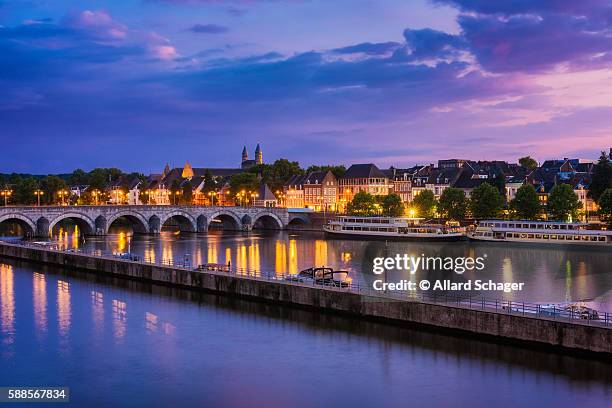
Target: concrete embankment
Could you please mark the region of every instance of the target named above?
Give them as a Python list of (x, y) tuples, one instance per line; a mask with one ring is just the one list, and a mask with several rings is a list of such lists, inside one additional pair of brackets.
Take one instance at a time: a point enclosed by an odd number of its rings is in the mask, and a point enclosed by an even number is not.
[(457, 331), (468, 332), (478, 336), (533, 343), (553, 347), (585, 352), (602, 353), (607, 359), (612, 355), (612, 328), (601, 327), (550, 319), (516, 315), (487, 310), (481, 310), (415, 301), (399, 301), (379, 296), (350, 292), (344, 289), (314, 286), (215, 272), (202, 272), (170, 266), (164, 266), (96, 256), (0, 243), (0, 256), (66, 267), (93, 272), (111, 274), (115, 276), (149, 281), (280, 303), (344, 313), (364, 318), (425, 325)]

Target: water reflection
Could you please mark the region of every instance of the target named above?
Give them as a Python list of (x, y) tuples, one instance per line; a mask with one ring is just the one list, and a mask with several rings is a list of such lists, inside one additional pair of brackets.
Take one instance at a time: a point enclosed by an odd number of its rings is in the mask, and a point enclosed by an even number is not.
[[(486, 255), (485, 270), (476, 272), (466, 272), (460, 279), (480, 279), (501, 282), (525, 282), (524, 291), (510, 293), (490, 292), (483, 295), (510, 300), (546, 303), (566, 301), (588, 300), (601, 310), (612, 310), (612, 298), (609, 292), (612, 287), (612, 274), (608, 273), (612, 264), (612, 251), (584, 248), (572, 248), (537, 246), (512, 246), (496, 244), (465, 242), (461, 243), (425, 243), (391, 242), (385, 247), (384, 243), (353, 240), (326, 239), (322, 234), (298, 232), (273, 232), (233, 233), (216, 231), (205, 234), (185, 234), (181, 235), (165, 232), (158, 236), (131, 235), (131, 231), (117, 228), (115, 234), (104, 237), (88, 237), (85, 243), (80, 240), (68, 239), (67, 245), (74, 244), (102, 252), (130, 252), (142, 255), (149, 261), (181, 261), (189, 260), (196, 265), (204, 263), (231, 263), (233, 267), (256, 275), (263, 274), (278, 275), (296, 273), (303, 269), (314, 266), (325, 266), (348, 270), (354, 282), (369, 284), (374, 278), (366, 259), (371, 254), (385, 255), (406, 254), (415, 256), (468, 257), (474, 258)], [(386, 277), (389, 281), (431, 279), (433, 275), (421, 270), (413, 275), (397, 273)], [(459, 279), (451, 271), (450, 275), (440, 274), (434, 278)], [(62, 231), (61, 236), (64, 242), (69, 231)]]
[(33, 296), (34, 316), (34, 320), (36, 328), (36, 333), (41, 339), (47, 332), (47, 298), (46, 275), (35, 272), (33, 274)]
[(113, 298), (112, 305), (113, 332), (116, 341), (121, 342), (126, 335), (127, 321), (127, 304), (124, 302)]
[(70, 329), (72, 316), (71, 304), (70, 283), (63, 280), (57, 280), (57, 308), (58, 330), (60, 337), (66, 337)]
[[(425, 330), (391, 326), (302, 310), (135, 281), (129, 281), (87, 273), (9, 261), (0, 270), (1, 337), (5, 336), (5, 323), (9, 321), (15, 336), (10, 355), (5, 343), (0, 354), (0, 368), (0, 384), (37, 382), (49, 384), (58, 378), (71, 387), (71, 397), (78, 406), (116, 406), (138, 394), (138, 406), (170, 406), (181, 395), (180, 406), (245, 406), (243, 395), (238, 403), (235, 395), (249, 389), (248, 402), (265, 403), (270, 406), (400, 406), (408, 401), (417, 406), (440, 406), (467, 405), (484, 408), (495, 404), (505, 406), (610, 406), (612, 377), (610, 365), (602, 361), (588, 360), (536, 350), (484, 342), (471, 338), (455, 337)], [(58, 299), (68, 293), (71, 311), (70, 334), (64, 341), (59, 332), (48, 330), (47, 340), (32, 347), (39, 323), (30, 318), (44, 302), (31, 300), (44, 291), (43, 279), (48, 284), (58, 282)], [(273, 262), (278, 247), (282, 257), (289, 257), (289, 240), (279, 239), (281, 243), (258, 241), (262, 269), (267, 259)], [(338, 262), (346, 262), (341, 253), (354, 253), (350, 244), (337, 249), (332, 241), (327, 243), (328, 261), (333, 261), (331, 251), (338, 254)], [(315, 257), (316, 244), (295, 238), (299, 256), (303, 253), (301, 247), (310, 248), (310, 256)], [(348, 384), (368, 384), (345, 393), (338, 389), (338, 377)], [(223, 254), (230, 243), (220, 239), (216, 256)], [(512, 274), (521, 273), (512, 256)], [(66, 345), (75, 352), (61, 354)], [(112, 318), (112, 324), (105, 324), (105, 314)], [(52, 290), (46, 294), (47, 302), (54, 295)], [(7, 321), (5, 310), (14, 310)], [(196, 249), (190, 241), (184, 248)], [(317, 378), (316, 393), (311, 384)]]
[(3, 344), (8, 345), (14, 343), (14, 338), (15, 330), (14, 326), (15, 322), (15, 304), (14, 279), (13, 266), (5, 264), (0, 264), (0, 328), (2, 332), (2, 336)]

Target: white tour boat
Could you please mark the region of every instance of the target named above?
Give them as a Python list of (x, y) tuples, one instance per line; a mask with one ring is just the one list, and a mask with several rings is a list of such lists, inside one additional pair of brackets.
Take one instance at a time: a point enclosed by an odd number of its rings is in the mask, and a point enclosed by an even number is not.
[(466, 234), (464, 228), (439, 224), (424, 223), (424, 219), (417, 218), (397, 217), (370, 217), (348, 216), (340, 216), (329, 221), (323, 228), (325, 232), (331, 235), (346, 238), (367, 238), (396, 240), (435, 241), (457, 241), (465, 238)]
[(606, 246), (612, 247), (612, 231), (587, 229), (588, 224), (544, 221), (483, 220), (479, 222), (475, 231), (468, 234), (471, 240), (501, 242), (538, 243), (551, 244)]

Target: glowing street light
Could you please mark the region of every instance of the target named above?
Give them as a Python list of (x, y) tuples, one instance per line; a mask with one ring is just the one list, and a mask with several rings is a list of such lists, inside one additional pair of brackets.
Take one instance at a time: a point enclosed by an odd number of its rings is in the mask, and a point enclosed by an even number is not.
[(44, 193), (42, 190), (35, 190), (33, 194), (37, 196), (37, 201), (39, 207), (40, 205), (40, 197), (45, 194)]
[(92, 196), (93, 196), (95, 201), (95, 205), (98, 205), (98, 196), (102, 194), (101, 193), (98, 189), (92, 191)]
[(65, 197), (70, 193), (66, 190), (61, 190), (57, 192), (58, 196), (61, 198), (62, 204), (63, 205), (65, 205)]
[(5, 189), (1, 191), (0, 190), (0, 195), (4, 197), (4, 205), (7, 206), (7, 203), (8, 199), (12, 194), (12, 190)]

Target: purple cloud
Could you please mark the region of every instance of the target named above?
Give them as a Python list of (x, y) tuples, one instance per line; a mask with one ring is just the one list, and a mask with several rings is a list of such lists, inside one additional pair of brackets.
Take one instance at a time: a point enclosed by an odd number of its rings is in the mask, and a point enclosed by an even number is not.
[(229, 30), (227, 27), (219, 25), (213, 24), (200, 24), (198, 23), (189, 28), (189, 30), (195, 33), (204, 34), (219, 34), (228, 32)]
[(338, 54), (345, 54), (362, 53), (366, 55), (384, 55), (394, 51), (401, 45), (396, 42), (372, 43), (367, 42), (354, 45), (338, 48), (331, 51)]

